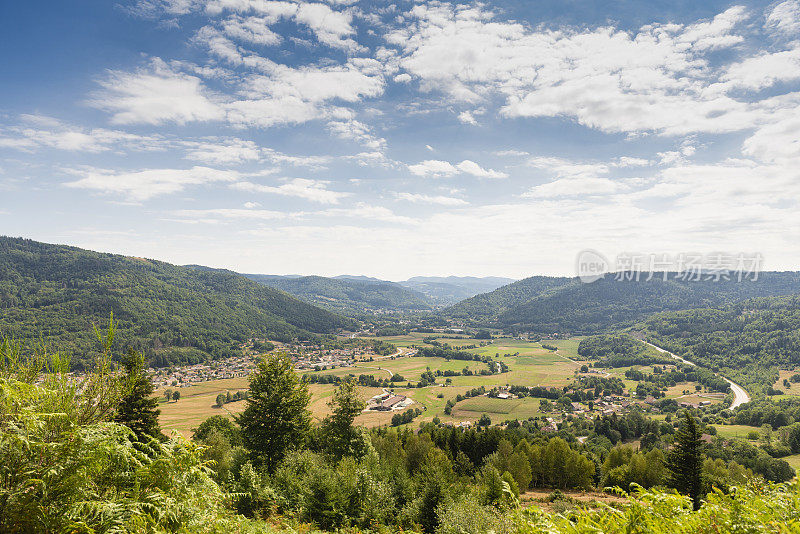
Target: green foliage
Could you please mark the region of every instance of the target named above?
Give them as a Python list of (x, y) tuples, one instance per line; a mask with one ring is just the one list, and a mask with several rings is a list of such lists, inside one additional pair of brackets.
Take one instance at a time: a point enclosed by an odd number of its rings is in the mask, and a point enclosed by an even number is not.
[(351, 378), (341, 382), (334, 392), (329, 405), (332, 409), (332, 413), (323, 421), (320, 431), (323, 448), (333, 459), (337, 461), (346, 456), (362, 457), (366, 452), (367, 448), (366, 439), (363, 430), (353, 427), (353, 420), (366, 408), (366, 403), (360, 396), (356, 381)]
[(130, 349), (123, 361), (123, 367), (126, 375), (125, 380), (129, 385), (128, 390), (118, 404), (114, 421), (124, 425), (131, 429), (139, 440), (144, 440), (146, 436), (158, 439), (163, 437), (160, 428), (158, 419), (160, 412), (157, 408), (158, 400), (152, 396), (153, 386), (144, 369), (144, 361), (141, 355)]
[(256, 370), (250, 377), (250, 396), (247, 400), (247, 408), (235, 419), (241, 428), (244, 445), (250, 452), (256, 466), (264, 466), (271, 472), (289, 451), (304, 446), (311, 431), (311, 417), (308, 408), (310, 397), (307, 384), (301, 381), (295, 371), (291, 360), (287, 354), (272, 354), (259, 360)]
[(81, 369), (90, 367), (98, 352), (91, 324), (103, 324), (111, 310), (119, 323), (114, 343), (118, 351), (133, 347), (158, 366), (185, 361), (197, 362), (210, 357), (225, 357), (240, 354), (239, 345), (254, 337), (288, 340), (294, 337), (310, 338), (310, 332), (329, 332), (339, 328), (352, 326), (352, 321), (299, 301), (280, 291), (260, 285), (232, 272), (187, 268), (156, 261), (87, 251), (72, 247), (46, 244), (28, 240), (0, 237), (0, 332), (30, 345), (40, 338), (72, 354), (74, 367)]
[[(103, 533), (120, 532), (254, 532), (259, 528), (231, 514), (225, 507), (226, 497), (210, 477), (199, 447), (178, 439), (162, 443), (145, 435), (139, 441), (127, 426), (107, 421), (120, 401), (131, 389), (123, 378), (109, 372), (103, 360), (88, 375), (78, 378), (67, 374), (68, 361), (53, 354), (17, 359), (13, 343), (5, 343), (1, 359), (4, 363), (0, 382), (0, 532), (35, 534), (59, 532)], [(38, 372), (32, 372), (43, 362)]]
[(758, 280), (741, 283), (735, 281), (685, 281), (671, 278), (665, 282), (661, 279), (617, 281), (612, 273), (593, 283), (585, 285), (574, 278), (531, 277), (502, 287), (494, 291), (470, 298), (442, 311), (442, 316), (466, 321), (475, 325), (497, 326), (513, 331), (525, 331), (547, 334), (555, 332), (566, 332), (578, 334), (590, 334), (614, 328), (629, 326), (654, 313), (726, 304), (755, 297), (789, 295), (796, 293), (800, 277), (800, 273), (761, 272)]
[(752, 394), (769, 393), (778, 377), (778, 366), (800, 366), (800, 297), (775, 297), (755, 299), (741, 303), (717, 308), (706, 308), (679, 312), (658, 314), (647, 320), (644, 326), (656, 344), (700, 365), (715, 370), (743, 386)]
[(695, 420), (687, 411), (682, 425), (676, 434), (674, 448), (668, 453), (666, 466), (668, 471), (668, 481), (670, 486), (687, 495), (691, 498), (695, 510), (699, 509), (701, 502), (703, 461), (701, 433)]

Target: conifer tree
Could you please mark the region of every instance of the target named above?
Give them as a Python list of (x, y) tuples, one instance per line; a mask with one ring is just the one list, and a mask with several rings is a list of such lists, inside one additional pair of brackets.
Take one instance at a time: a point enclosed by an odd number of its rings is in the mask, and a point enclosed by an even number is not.
[(701, 434), (696, 421), (687, 411), (684, 423), (676, 433), (676, 441), (674, 446), (667, 456), (666, 466), (668, 470), (669, 485), (692, 499), (694, 510), (699, 510), (701, 502), (702, 475), (703, 459)]
[(329, 405), (332, 409), (332, 414), (325, 419), (322, 426), (322, 436), (325, 441), (324, 447), (331, 456), (338, 460), (345, 456), (360, 456), (363, 452), (363, 442), (357, 429), (353, 427), (354, 419), (366, 408), (366, 403), (360, 398), (356, 381), (351, 378), (342, 381), (335, 391)]
[(158, 400), (152, 396), (153, 392), (153, 386), (144, 369), (144, 360), (142, 355), (130, 349), (122, 363), (124, 368), (129, 389), (127, 394), (123, 396), (118, 405), (114, 421), (128, 427), (135, 433), (138, 440), (142, 440), (147, 436), (158, 438), (163, 437), (158, 420), (160, 412), (157, 408)]
[(242, 430), (243, 443), (250, 453), (255, 465), (263, 465), (271, 472), (290, 450), (301, 447), (306, 444), (311, 428), (311, 415), (307, 408), (310, 400), (310, 395), (307, 384), (301, 382), (294, 370), (290, 357), (285, 354), (271, 354), (259, 360), (256, 371), (250, 376), (250, 395), (247, 401), (248, 405), (237, 420)]

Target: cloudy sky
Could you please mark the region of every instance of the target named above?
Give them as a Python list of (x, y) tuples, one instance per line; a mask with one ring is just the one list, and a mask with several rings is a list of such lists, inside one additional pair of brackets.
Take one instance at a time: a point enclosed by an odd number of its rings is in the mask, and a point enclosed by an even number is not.
[(589, 247), (606, 253), (761, 252), (769, 269), (800, 269), (800, 1), (742, 3), (671, 1), (508, 1), (493, 3), (225, 0), (84, 1), (80, 2), (3, 2), (0, 6), (0, 233), (182, 263), (197, 263), (255, 273), (364, 274), (398, 280), (414, 275), (490, 275), (573, 274), (576, 252)]

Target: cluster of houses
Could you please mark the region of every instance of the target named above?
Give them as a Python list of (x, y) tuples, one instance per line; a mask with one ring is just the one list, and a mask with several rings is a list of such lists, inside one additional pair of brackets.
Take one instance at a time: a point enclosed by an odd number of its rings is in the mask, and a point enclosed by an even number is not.
[(410, 398), (403, 395), (396, 395), (387, 391), (381, 393), (372, 397), (368, 403), (367, 410), (382, 411), (400, 410), (409, 406), (415, 402)]
[(289, 353), (297, 369), (328, 369), (352, 366), (355, 361), (362, 360), (368, 360), (377, 356), (375, 352), (366, 347), (356, 347), (329, 349), (307, 342), (300, 342), (296, 345), (292, 345), (289, 349)]
[(253, 358), (249, 356), (236, 356), (220, 360), (182, 367), (160, 368), (149, 368), (147, 371), (154, 388), (165, 387), (185, 387), (196, 383), (214, 380), (244, 377), (248, 376), (256, 366)]

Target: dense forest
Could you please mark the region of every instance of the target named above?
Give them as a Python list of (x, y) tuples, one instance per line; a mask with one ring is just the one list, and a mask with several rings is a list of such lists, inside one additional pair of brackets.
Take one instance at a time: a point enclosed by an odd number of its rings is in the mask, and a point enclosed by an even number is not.
[(772, 387), (778, 378), (778, 368), (794, 369), (800, 366), (800, 297), (775, 297), (754, 299), (726, 306), (657, 314), (644, 322), (643, 328), (656, 344), (703, 366), (719, 372), (743, 386), (752, 394), (776, 394), (781, 392)]
[(286, 292), (300, 299), (331, 311), (359, 317), (373, 312), (395, 312), (428, 311), (433, 308), (433, 301), (421, 293), (392, 282), (337, 278), (329, 278), (318, 276), (286, 277), (252, 274), (242, 275), (260, 283)]
[(258, 284), (232, 272), (181, 267), (157, 261), (88, 251), (72, 247), (40, 243), (29, 240), (0, 237), (0, 334), (21, 341), (43, 340), (71, 353), (75, 365), (79, 367), (94, 356), (94, 325), (105, 326), (112, 311), (118, 325), (117, 342), (120, 347), (130, 346), (144, 353), (148, 359), (160, 365), (240, 354), (239, 345), (253, 336), (279, 340), (314, 337), (312, 332), (323, 333), (353, 326), (353, 321), (297, 300), (283, 292)]
[(589, 284), (580, 283), (577, 279), (541, 277), (532, 277), (500, 288), (493, 292), (468, 299), (442, 311), (442, 316), (475, 324), (494, 326), (510, 331), (527, 331), (541, 333), (568, 333), (577, 334), (596, 333), (610, 329), (630, 326), (652, 314), (660, 312), (722, 305), (756, 297), (781, 296), (794, 294), (800, 291), (800, 272), (763, 272), (756, 281), (714, 280), (687, 281), (671, 278), (666, 281), (656, 277), (648, 281), (616, 280), (614, 273)]

